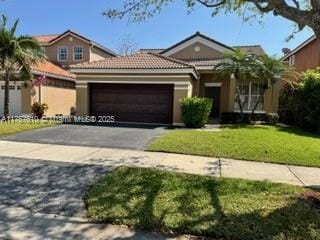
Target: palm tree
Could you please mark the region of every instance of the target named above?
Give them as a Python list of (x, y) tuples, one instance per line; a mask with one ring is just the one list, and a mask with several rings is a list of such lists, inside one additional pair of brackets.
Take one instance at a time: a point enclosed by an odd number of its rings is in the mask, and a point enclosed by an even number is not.
[[(258, 68), (255, 69), (256, 71), (255, 75), (257, 76), (259, 80), (263, 82), (263, 92), (262, 96), (264, 96), (267, 89), (273, 89), (274, 85), (279, 81), (283, 81), (291, 86), (297, 84), (299, 80), (300, 76), (294, 69), (294, 68), (290, 66), (286, 63), (274, 57), (269, 56), (265, 54), (258, 57)], [(253, 108), (251, 114), (251, 118), (260, 102), (264, 99), (260, 97)]]
[(19, 21), (20, 20), (16, 20), (11, 28), (7, 26), (7, 19), (3, 14), (0, 24), (0, 72), (1, 76), (5, 82), (4, 97), (4, 115), (5, 119), (8, 119), (9, 113), (9, 88), (10, 82), (18, 72), (20, 77), (23, 80), (31, 79), (32, 75), (31, 66), (43, 58), (40, 45), (30, 36), (16, 36), (16, 32)]
[(252, 78), (256, 78), (257, 69), (259, 69), (259, 64), (255, 55), (251, 55), (245, 53), (239, 49), (237, 49), (234, 51), (225, 53), (224, 57), (225, 61), (216, 65), (215, 70), (218, 74), (223, 75), (229, 75), (227, 76), (233, 75), (236, 80), (236, 89), (235, 100), (239, 106), (241, 117), (241, 121), (243, 121), (243, 107), (245, 103), (241, 98), (240, 86), (240, 82), (251, 80)]

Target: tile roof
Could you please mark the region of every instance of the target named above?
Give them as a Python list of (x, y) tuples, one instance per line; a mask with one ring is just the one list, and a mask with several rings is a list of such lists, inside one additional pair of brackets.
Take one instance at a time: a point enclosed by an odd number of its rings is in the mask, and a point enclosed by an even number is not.
[(47, 35), (41, 35), (33, 36), (33, 38), (39, 42), (41, 44), (46, 44), (50, 42), (52, 40), (59, 36), (59, 34), (49, 34)]
[(42, 60), (44, 61), (39, 62), (33, 66), (32, 67), (33, 73), (36, 74), (40, 73), (45, 75), (48, 74), (52, 75), (52, 77), (54, 77), (71, 80), (74, 79), (75, 81), (75, 75), (69, 72), (54, 64), (47, 60)]
[(259, 45), (250, 45), (246, 46), (234, 46), (233, 48), (242, 50), (243, 51), (246, 53), (251, 54), (261, 55), (265, 54), (265, 52), (263, 48)]
[(165, 57), (159, 54), (153, 53), (136, 53), (131, 55), (126, 56), (114, 57), (94, 62), (89, 62), (76, 64), (69, 67), (72, 69), (186, 69), (195, 68), (191, 65), (182, 61), (167, 57)]

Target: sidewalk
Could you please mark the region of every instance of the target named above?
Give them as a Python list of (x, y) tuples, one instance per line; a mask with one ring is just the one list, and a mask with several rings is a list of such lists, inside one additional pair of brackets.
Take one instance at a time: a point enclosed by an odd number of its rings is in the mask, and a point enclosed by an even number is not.
[(0, 141), (0, 156), (21, 158), (26, 159), (35, 159), (86, 164), (101, 165), (111, 167), (115, 167), (123, 165), (142, 167), (153, 167), (164, 170), (220, 177), (227, 177), (276, 182), (304, 186), (320, 187), (320, 168), (301, 167), (248, 161), (242, 161), (238, 160), (202, 157), (187, 155), (163, 153), (116, 149), (85, 147), (42, 144), (15, 142), (5, 141)]

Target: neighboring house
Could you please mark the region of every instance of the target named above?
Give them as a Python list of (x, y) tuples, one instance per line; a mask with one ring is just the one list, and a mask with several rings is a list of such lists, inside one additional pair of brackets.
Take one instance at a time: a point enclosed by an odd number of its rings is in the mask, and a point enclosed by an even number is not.
[[(31, 105), (36, 102), (48, 104), (49, 108), (46, 114), (52, 116), (58, 114), (69, 115), (71, 106), (75, 106), (76, 102), (75, 81), (75, 76), (69, 72), (54, 64), (46, 60), (45, 60), (32, 67), (32, 80), (24, 82), (18, 79), (10, 83), (10, 105), (9, 103), (10, 111), (10, 116), (19, 116), (22, 114), (31, 114)], [(1, 88), (0, 93), (1, 104), (0, 105), (0, 115), (4, 114), (3, 113), (4, 85), (4, 81), (0, 81)]]
[[(19, 116), (22, 114), (30, 114), (31, 110), (31, 105), (35, 102), (44, 103), (48, 104), (49, 109), (45, 114), (49, 116), (60, 115), (69, 115), (71, 107), (76, 106), (75, 75), (64, 69), (69, 67), (70, 64), (98, 61), (110, 57), (117, 56), (114, 52), (74, 32), (69, 30), (61, 34), (34, 36), (34, 38), (41, 44), (47, 60), (45, 60), (32, 67), (33, 78), (31, 79), (32, 83), (28, 82), (27, 89), (24, 82), (17, 80), (10, 83), (10, 116)], [(4, 83), (0, 81), (0, 117), (3, 113)], [(41, 85), (36, 83), (41, 81)]]
[(83, 62), (91, 62), (101, 60), (109, 57), (113, 57), (117, 56), (117, 54), (101, 45), (81, 35), (70, 30), (67, 31), (61, 34), (57, 34), (45, 35), (34, 36), (35, 39), (40, 43), (47, 58), (54, 63), (59, 65), (64, 68), (68, 68), (70, 64), (75, 64)]
[[(92, 63), (81, 63), (70, 66), (71, 71), (76, 74), (77, 108), (79, 115), (93, 115), (97, 116), (114, 115), (117, 121), (174, 124), (181, 124), (180, 98), (197, 96), (213, 98), (214, 105), (211, 117), (219, 117), (222, 112), (229, 112), (238, 111), (238, 106), (235, 102), (236, 80), (230, 76), (222, 77), (214, 74), (214, 66), (223, 60), (225, 51), (232, 51), (236, 48), (240, 48), (251, 53), (264, 54), (263, 49), (259, 46), (238, 46), (233, 48), (201, 34), (197, 33), (178, 43), (166, 49), (142, 49), (137, 53), (127, 56), (110, 58)], [(241, 82), (240, 88), (243, 98), (247, 98), (246, 111), (250, 111), (263, 92), (262, 83), (254, 81)], [(278, 106), (278, 90), (275, 88), (268, 90), (264, 97), (264, 103), (259, 105), (257, 111), (272, 112), (277, 112)]]
[(289, 51), (283, 58), (282, 56), (282, 60), (287, 61), (290, 65), (294, 67), (296, 71), (301, 72), (302, 72), (309, 69), (314, 69), (320, 66), (320, 40), (315, 38), (317, 37), (316, 36), (312, 36), (291, 51)]

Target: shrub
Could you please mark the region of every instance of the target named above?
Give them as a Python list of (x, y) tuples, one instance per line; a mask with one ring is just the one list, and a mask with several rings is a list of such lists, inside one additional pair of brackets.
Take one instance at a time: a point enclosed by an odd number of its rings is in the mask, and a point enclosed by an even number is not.
[(193, 98), (185, 98), (181, 99), (181, 103), (182, 119), (186, 127), (193, 128), (200, 128), (204, 126), (207, 123), (209, 115), (212, 109), (212, 105), (213, 105), (212, 99), (195, 97), (191, 97)]
[(303, 79), (304, 83), (302, 88), (301, 91), (302, 99), (304, 110), (303, 126), (302, 127), (307, 130), (316, 131), (320, 131), (320, 74), (319, 70), (312, 71), (310, 70), (303, 74)]
[(71, 116), (75, 116), (77, 112), (77, 108), (74, 106), (73, 105), (70, 109), (70, 114)]
[(254, 113), (253, 117), (251, 118), (251, 113), (243, 113), (243, 118), (241, 121), (241, 113), (239, 112), (223, 112), (221, 116), (221, 123), (227, 124), (244, 123), (250, 123), (250, 117), (251, 119), (251, 121), (258, 121), (267, 122), (267, 114), (265, 113)]
[(276, 113), (269, 113), (267, 114), (268, 122), (269, 124), (274, 126), (277, 125), (277, 124), (279, 120), (279, 115)]
[(37, 102), (35, 102), (31, 107), (33, 115), (37, 117), (39, 119), (41, 119), (46, 111), (48, 110), (48, 105), (44, 103), (45, 104), (41, 104)]

